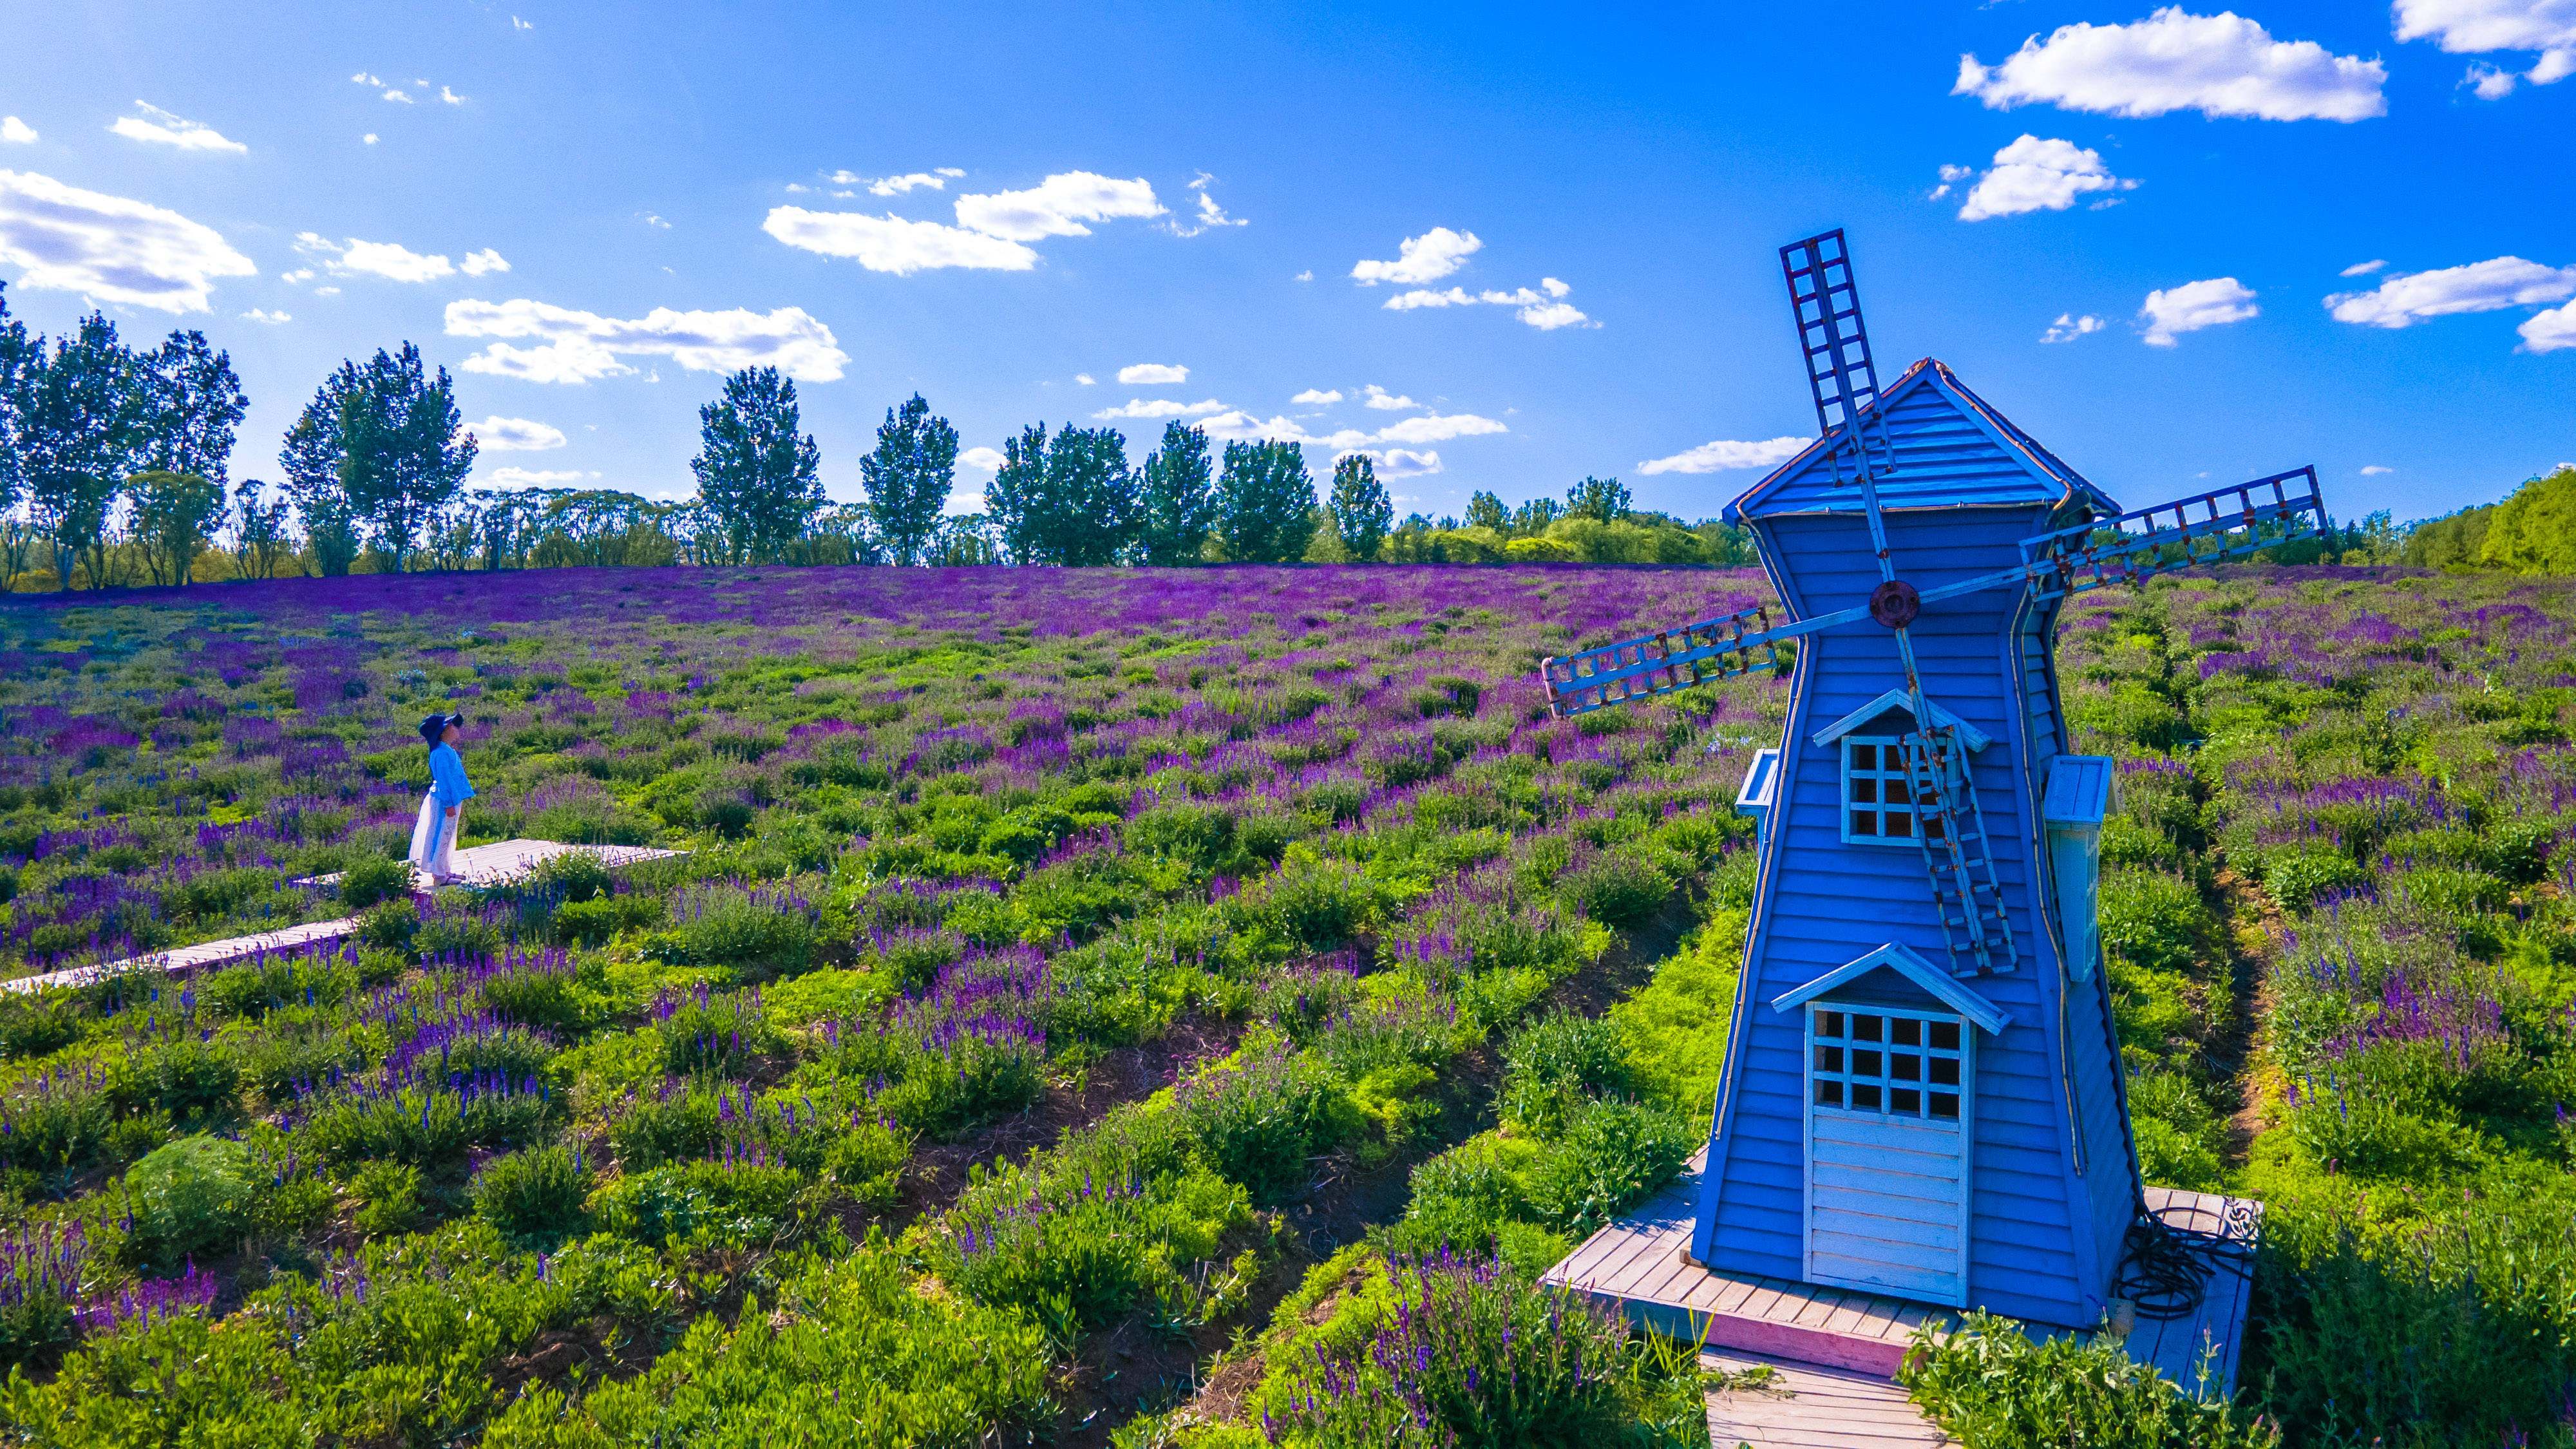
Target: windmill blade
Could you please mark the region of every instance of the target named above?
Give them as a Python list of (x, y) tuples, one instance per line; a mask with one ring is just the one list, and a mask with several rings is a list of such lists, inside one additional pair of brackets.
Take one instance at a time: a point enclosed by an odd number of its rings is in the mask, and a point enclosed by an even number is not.
[(1840, 228), (1781, 247), (1779, 253), (1798, 328), (1803, 361), (1837, 487), (1844, 482), (1843, 466), (1847, 456), (1863, 480), (1873, 471), (1893, 471), (1892, 449), (1884, 423), (1874, 406), (1880, 393), (1844, 234)]
[[(2105, 520), (2035, 536), (2020, 543), (2035, 594), (2040, 600), (2062, 597), (2117, 583), (2136, 583), (2162, 573), (2249, 556), (2264, 549), (2322, 535), (2328, 524), (2313, 464), (2227, 488), (2164, 503)], [(2106, 529), (2118, 536), (2100, 539)]]

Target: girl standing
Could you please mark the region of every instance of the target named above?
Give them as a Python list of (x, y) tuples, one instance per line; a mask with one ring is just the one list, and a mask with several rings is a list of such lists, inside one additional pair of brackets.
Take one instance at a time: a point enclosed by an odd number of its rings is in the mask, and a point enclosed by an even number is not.
[(422, 804), (408, 859), (428, 875), (433, 887), (448, 885), (459, 879), (453, 856), (455, 841), (461, 830), (461, 806), (475, 795), (457, 750), (465, 717), (461, 714), (438, 714), (425, 717), (418, 728), (428, 746), (432, 785)]

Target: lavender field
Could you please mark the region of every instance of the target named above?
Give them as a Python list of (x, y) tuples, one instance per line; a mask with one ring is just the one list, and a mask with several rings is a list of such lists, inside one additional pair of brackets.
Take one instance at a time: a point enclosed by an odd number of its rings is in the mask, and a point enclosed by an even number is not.
[[(1730, 807), (1750, 752), (1777, 741), (1786, 683), (1763, 676), (1567, 722), (1549, 721), (1534, 672), (1542, 655), (1768, 599), (1758, 575), (1644, 568), (607, 569), (304, 580), (0, 607), (0, 973), (25, 975), (358, 911), (349, 943), (174, 979), (140, 972), (0, 1000), (1, 1432), (17, 1442), (120, 1444), (1706, 1444), (1694, 1364), (1531, 1286), (1539, 1269), (1668, 1179), (1704, 1136), (1750, 892), (1748, 826)], [(2123, 815), (2107, 832), (2103, 921), (2149, 1179), (2264, 1197), (2270, 1210), (2243, 1395), (2230, 1413), (2032, 1358), (1995, 1382), (2025, 1409), (2103, 1394), (2095, 1443), (2568, 1443), (2576, 1427), (2576, 912), (2576, 676), (2568, 585), (2394, 570), (2254, 568), (2079, 601), (2060, 641), (2078, 747), (2122, 758)], [(524, 836), (686, 850), (612, 875), (571, 857), (501, 885), (414, 898), (397, 868), (428, 772), (412, 720), (442, 706), (469, 714), (467, 844)]]

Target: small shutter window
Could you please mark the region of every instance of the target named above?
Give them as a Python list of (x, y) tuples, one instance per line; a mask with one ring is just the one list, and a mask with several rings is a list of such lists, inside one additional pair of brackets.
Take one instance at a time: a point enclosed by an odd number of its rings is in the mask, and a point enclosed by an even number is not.
[(1942, 838), (1942, 822), (1937, 816), (1926, 819), (1920, 816), (1898, 738), (1893, 736), (1846, 736), (1842, 741), (1843, 838), (1848, 842), (1917, 846), (1919, 828), (1934, 842)]
[(1903, 1119), (1954, 1123), (1959, 1120), (1966, 1034), (1958, 1017), (1893, 1009), (1858, 1010), (1824, 1005), (1810, 1005), (1810, 1075), (1815, 1106)]

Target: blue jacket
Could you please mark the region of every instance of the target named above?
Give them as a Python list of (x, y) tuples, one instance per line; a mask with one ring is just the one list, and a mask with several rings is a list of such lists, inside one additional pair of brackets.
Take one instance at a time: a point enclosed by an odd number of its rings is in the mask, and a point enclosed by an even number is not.
[(459, 754), (452, 746), (441, 743), (431, 749), (429, 756), (432, 778), (432, 792), (443, 809), (455, 807), (474, 797), (476, 793), (467, 778)]

